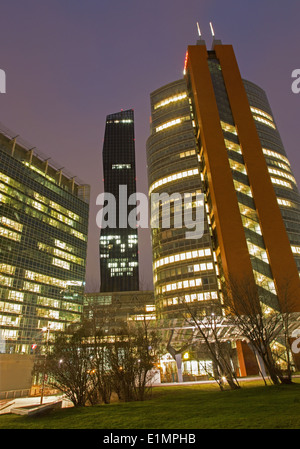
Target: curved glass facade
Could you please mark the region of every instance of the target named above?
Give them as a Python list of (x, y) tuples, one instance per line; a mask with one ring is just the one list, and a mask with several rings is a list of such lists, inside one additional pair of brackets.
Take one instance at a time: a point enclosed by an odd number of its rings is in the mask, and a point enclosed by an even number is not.
[(298, 188), (286, 153), (270, 107), (266, 93), (258, 86), (248, 81), (244, 80), (244, 84), (247, 94), (252, 113), (254, 117), (257, 130), (262, 146), (268, 168), (285, 225), (297, 266), (300, 273), (300, 197)]
[[(176, 193), (189, 195), (195, 205), (196, 193), (204, 193), (200, 174), (201, 170), (199, 162), (190, 103), (187, 95), (185, 79), (182, 79), (169, 84), (157, 90), (151, 94), (151, 135), (147, 142), (147, 153), (149, 192), (150, 196), (154, 193), (171, 195)], [(218, 299), (218, 292), (217, 269), (211, 237), (210, 221), (204, 213), (204, 234), (202, 238), (192, 239), (186, 238), (187, 227), (152, 228), (153, 269), (155, 298), (158, 316), (176, 317), (182, 301), (190, 302), (203, 301), (203, 308), (209, 308), (212, 300)], [(171, 219), (183, 212), (181, 205), (177, 208), (172, 205), (171, 210)]]

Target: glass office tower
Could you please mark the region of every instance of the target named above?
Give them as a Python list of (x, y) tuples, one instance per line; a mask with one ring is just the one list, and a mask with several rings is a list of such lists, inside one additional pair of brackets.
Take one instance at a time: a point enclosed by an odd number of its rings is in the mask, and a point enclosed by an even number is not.
[[(147, 141), (147, 155), (149, 192), (150, 196), (154, 193), (171, 195), (176, 193), (189, 196), (194, 207), (196, 200), (196, 193), (203, 193), (203, 186), (191, 112), (185, 80), (183, 79), (169, 84), (151, 93), (151, 134)], [(162, 227), (152, 228), (153, 269), (156, 306), (158, 316), (178, 317), (183, 309), (182, 303), (200, 301), (206, 309), (219, 298), (217, 275), (218, 271), (211, 234), (209, 215), (204, 214), (204, 234), (201, 238), (191, 239), (186, 238), (186, 226), (176, 228), (172, 226), (168, 229)], [(184, 203), (182, 202), (177, 212), (173, 202), (171, 211), (173, 220), (176, 214), (183, 214)], [(197, 206), (205, 207), (205, 204)]]
[(1, 126), (0, 133), (0, 309), (0, 352), (15, 353), (30, 353), (36, 347), (44, 344), (46, 340), (52, 339), (52, 333), (65, 330), (68, 324), (79, 321), (82, 313), (85, 276), (89, 203), (89, 186), (82, 184), (66, 174), (53, 162), (19, 138), (14, 138), (15, 134)]
[(132, 291), (139, 290), (138, 243), (138, 233), (135, 219), (128, 223), (128, 216), (135, 206), (128, 203), (130, 196), (135, 205), (136, 183), (135, 152), (134, 111), (130, 109), (106, 116), (106, 123), (102, 157), (103, 161), (104, 187), (105, 193), (112, 194), (115, 200), (114, 226), (102, 227), (100, 237), (100, 262), (101, 292)]

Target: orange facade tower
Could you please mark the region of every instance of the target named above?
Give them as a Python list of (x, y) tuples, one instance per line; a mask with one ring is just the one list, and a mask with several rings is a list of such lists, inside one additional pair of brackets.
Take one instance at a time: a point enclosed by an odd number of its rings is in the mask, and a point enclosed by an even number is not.
[[(163, 315), (175, 317), (182, 297), (186, 301), (202, 301), (203, 309), (207, 308), (209, 299), (217, 298), (222, 302), (222, 279), (230, 278), (236, 283), (247, 284), (258, 292), (259, 304), (266, 313), (274, 311), (300, 312), (300, 196), (266, 93), (258, 86), (242, 78), (232, 46), (214, 40), (210, 51), (201, 38), (196, 44), (188, 47), (185, 62), (184, 78), (162, 87), (151, 94), (151, 112), (152, 117), (151, 134), (147, 143), (149, 192), (158, 191), (179, 192), (201, 190), (205, 197), (205, 215), (206, 229), (202, 240), (191, 242), (184, 240), (177, 230), (166, 231), (159, 229), (152, 232), (155, 298)], [(207, 259), (206, 270), (196, 275), (191, 263), (176, 257), (179, 247), (198, 255), (201, 247), (206, 246), (213, 257), (208, 270)], [(258, 368), (252, 352), (246, 344), (237, 341), (240, 375), (254, 374)], [(195, 277), (199, 284), (193, 291), (185, 293), (178, 289), (178, 276), (188, 278), (189, 285)], [(192, 175), (184, 177), (180, 175), (183, 170)]]
[[(264, 295), (259, 296), (263, 306), (284, 312), (289, 299), (288, 312), (300, 312), (300, 291), (298, 250), (299, 234), (299, 193), (281, 142), (274, 119), (265, 99), (259, 98), (258, 89), (242, 79), (232, 46), (223, 45), (218, 40), (208, 52), (205, 45), (189, 46), (186, 59), (186, 79), (194, 117), (196, 135), (203, 173), (206, 183), (206, 197), (213, 225), (216, 254), (224, 275), (238, 283), (248, 283), (269, 291), (268, 302), (264, 304)], [(239, 343), (237, 347), (241, 366), (244, 362), (244, 374), (249, 373), (247, 366), (248, 357)]]

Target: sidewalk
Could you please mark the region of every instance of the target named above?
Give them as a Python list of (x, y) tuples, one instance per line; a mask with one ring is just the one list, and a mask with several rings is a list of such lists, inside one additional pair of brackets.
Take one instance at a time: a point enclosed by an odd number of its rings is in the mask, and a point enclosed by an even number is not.
[[(17, 407), (24, 407), (31, 406), (40, 405), (40, 397), (25, 397), (23, 398), (17, 398), (12, 400), (8, 400), (5, 405), (3, 402), (0, 409), (0, 415), (2, 414), (6, 414), (10, 413), (11, 409)], [(52, 402), (56, 402), (62, 399), (63, 400), (62, 407), (63, 408), (72, 407), (73, 405), (71, 401), (70, 401), (62, 395), (63, 396), (44, 396), (43, 400), (43, 404), (47, 404)]]

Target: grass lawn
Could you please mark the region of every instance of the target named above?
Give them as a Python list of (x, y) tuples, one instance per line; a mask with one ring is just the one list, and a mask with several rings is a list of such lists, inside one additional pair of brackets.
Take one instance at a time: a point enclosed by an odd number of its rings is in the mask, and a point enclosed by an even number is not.
[(228, 390), (221, 392), (215, 384), (188, 386), (154, 387), (151, 399), (144, 402), (116, 403), (91, 407), (61, 409), (43, 416), (30, 418), (11, 414), (0, 416), (0, 429), (288, 429), (300, 429), (300, 380), (296, 379), (294, 385), (269, 386), (265, 387), (261, 381), (242, 382), (240, 390), (232, 391)]

